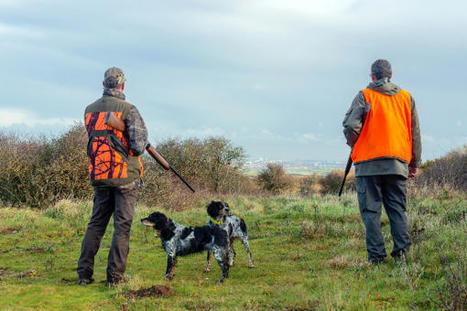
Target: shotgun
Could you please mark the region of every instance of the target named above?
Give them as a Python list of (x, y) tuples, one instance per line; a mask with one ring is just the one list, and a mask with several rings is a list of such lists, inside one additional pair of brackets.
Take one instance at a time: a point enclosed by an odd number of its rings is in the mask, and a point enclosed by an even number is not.
[(347, 176), (350, 171), (352, 164), (352, 160), (350, 154), (349, 156), (345, 170), (344, 176), (343, 179), (339, 192), (338, 196), (340, 197), (341, 195), (342, 194), (346, 179)]
[[(171, 170), (192, 192), (196, 192), (189, 184), (160, 154), (148, 143), (146, 147), (146, 150), (150, 156), (156, 160), (165, 170)], [(113, 128), (117, 129), (123, 132), (125, 129), (125, 124), (122, 120), (118, 118), (111, 112), (107, 112), (104, 123), (109, 126)]]

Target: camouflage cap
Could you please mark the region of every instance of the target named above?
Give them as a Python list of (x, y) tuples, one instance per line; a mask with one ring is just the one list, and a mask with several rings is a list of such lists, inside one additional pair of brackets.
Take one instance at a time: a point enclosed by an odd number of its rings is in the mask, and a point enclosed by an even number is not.
[(122, 70), (122, 69), (116, 67), (112, 67), (108, 69), (107, 69), (104, 75), (104, 85), (109, 88), (114, 88), (123, 84), (126, 80), (125, 76)]
[(392, 71), (391, 64), (386, 60), (382, 59), (378, 59), (372, 64), (371, 69), (371, 73), (376, 76), (377, 80), (386, 77), (390, 77), (392, 73)]

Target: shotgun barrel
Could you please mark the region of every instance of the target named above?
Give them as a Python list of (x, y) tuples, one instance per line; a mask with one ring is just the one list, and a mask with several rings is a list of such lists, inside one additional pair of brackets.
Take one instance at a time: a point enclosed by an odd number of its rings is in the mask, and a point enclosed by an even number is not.
[[(150, 156), (156, 160), (163, 168), (167, 170), (171, 170), (192, 192), (196, 192), (192, 187), (163, 157), (160, 153), (159, 153), (148, 143), (146, 147), (146, 150)], [(125, 124), (122, 120), (118, 118), (111, 112), (107, 112), (104, 120), (105, 124), (113, 128), (123, 131), (125, 130)]]
[(340, 197), (343, 191), (346, 179), (347, 176), (350, 171), (352, 164), (352, 160), (350, 155), (349, 157), (346, 166), (344, 175), (343, 179), (339, 192), (338, 196)]

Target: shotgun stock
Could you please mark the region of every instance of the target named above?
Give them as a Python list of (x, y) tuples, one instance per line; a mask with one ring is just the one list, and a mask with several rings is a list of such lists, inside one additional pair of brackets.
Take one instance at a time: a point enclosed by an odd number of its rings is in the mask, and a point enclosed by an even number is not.
[[(171, 170), (192, 192), (196, 192), (191, 186), (158, 152), (149, 144), (146, 146), (146, 150), (150, 156), (156, 160), (163, 168), (167, 170)], [(113, 128), (123, 131), (125, 130), (125, 123), (120, 119), (110, 112), (107, 112), (105, 119), (105, 124)]]
[(350, 154), (349, 156), (345, 170), (344, 176), (343, 179), (339, 192), (338, 196), (340, 197), (341, 195), (342, 194), (346, 179), (347, 176), (350, 171), (352, 164), (352, 160)]

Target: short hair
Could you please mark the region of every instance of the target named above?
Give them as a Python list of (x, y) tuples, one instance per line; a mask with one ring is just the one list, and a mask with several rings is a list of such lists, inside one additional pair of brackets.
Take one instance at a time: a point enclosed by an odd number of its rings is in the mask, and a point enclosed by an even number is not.
[(388, 60), (382, 59), (378, 59), (372, 64), (371, 69), (371, 74), (373, 74), (378, 80), (386, 77), (387, 78), (391, 77), (392, 71), (391, 65)]

